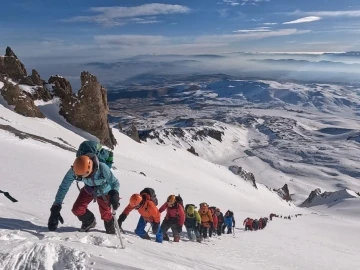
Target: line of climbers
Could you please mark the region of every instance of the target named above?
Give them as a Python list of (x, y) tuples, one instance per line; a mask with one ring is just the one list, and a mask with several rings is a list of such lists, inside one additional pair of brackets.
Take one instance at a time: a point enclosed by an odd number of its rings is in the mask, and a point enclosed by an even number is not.
[(271, 213), (269, 217), (271, 221), (273, 217), (280, 218), (289, 219), (290, 221), (292, 216), (293, 218), (295, 215), (296, 219), (298, 216), (302, 216), (302, 214), (298, 214), (285, 216), (283, 217), (282, 215), (278, 215), (273, 213)]
[(244, 220), (243, 224), (245, 227), (245, 231), (254, 231), (261, 230), (265, 228), (268, 222), (268, 218), (266, 217), (265, 217), (258, 219), (252, 219), (248, 217)]
[[(214, 233), (221, 235), (227, 228), (227, 234), (231, 233), (235, 223), (234, 215), (232, 211), (228, 210), (224, 216), (217, 207), (209, 207), (207, 203), (201, 203), (199, 211), (195, 211), (196, 207), (194, 204), (187, 204), (185, 207), (181, 196), (169, 195), (165, 203), (158, 209), (158, 201), (155, 192), (152, 188), (146, 188), (138, 194), (133, 194), (130, 198), (129, 203), (119, 217), (118, 221), (121, 228), (123, 223), (132, 210), (138, 210), (140, 217), (134, 233), (144, 239), (151, 239), (145, 230), (146, 224), (150, 223), (156, 242), (168, 241), (170, 240), (167, 232), (171, 229), (174, 240), (174, 242), (179, 242), (183, 226), (185, 226), (189, 240), (201, 242), (202, 240), (212, 236)], [(160, 226), (160, 216), (166, 209), (166, 214)]]
[[(111, 208), (117, 210), (120, 205), (119, 190), (120, 185), (118, 180), (111, 171), (113, 160), (113, 153), (94, 141), (84, 141), (79, 147), (76, 154), (76, 158), (73, 164), (64, 177), (57, 191), (54, 202), (50, 210), (51, 213), (48, 222), (48, 230), (55, 231), (58, 227), (59, 222), (65, 223), (60, 213), (63, 201), (71, 185), (75, 180), (84, 183), (84, 188), (79, 188), (80, 192), (72, 208), (72, 212), (82, 223), (80, 230), (82, 232), (87, 232), (96, 226), (96, 220), (94, 214), (87, 208), (91, 201), (97, 202), (99, 207), (101, 218), (104, 222), (105, 229), (107, 234), (115, 234), (115, 226)], [(233, 212), (229, 210), (223, 215), (217, 207), (209, 207), (207, 203), (201, 203), (198, 212), (195, 205), (189, 204), (184, 207), (183, 202), (180, 196), (170, 195), (167, 200), (159, 209), (157, 208), (158, 202), (154, 190), (150, 188), (146, 188), (138, 194), (133, 194), (130, 198), (129, 203), (118, 218), (118, 222), (121, 227), (126, 218), (132, 210), (136, 209), (141, 215), (134, 233), (144, 239), (151, 239), (145, 229), (146, 223), (151, 223), (152, 227), (152, 231), (156, 236), (156, 241), (161, 242), (169, 239), (167, 232), (171, 228), (174, 238), (175, 243), (179, 241), (183, 225), (186, 227), (189, 239), (200, 241), (205, 238), (210, 237), (215, 233), (221, 235), (227, 228), (227, 234), (231, 234), (235, 226), (235, 221)], [(161, 212), (166, 211), (166, 215), (160, 226)]]

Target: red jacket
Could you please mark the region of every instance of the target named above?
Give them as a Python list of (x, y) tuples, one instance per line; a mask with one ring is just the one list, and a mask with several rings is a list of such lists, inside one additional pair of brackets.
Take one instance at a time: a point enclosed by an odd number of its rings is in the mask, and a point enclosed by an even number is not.
[(176, 206), (177, 207), (170, 207), (169, 209), (167, 202), (166, 202), (159, 208), (159, 212), (162, 213), (166, 208), (167, 212), (167, 215), (166, 213), (165, 219), (176, 218), (178, 219), (178, 224), (181, 226), (183, 226), (185, 221), (185, 213), (183, 208), (181, 204), (177, 203)]
[(217, 228), (218, 224), (218, 218), (215, 213), (213, 216), (213, 227), (216, 228)]

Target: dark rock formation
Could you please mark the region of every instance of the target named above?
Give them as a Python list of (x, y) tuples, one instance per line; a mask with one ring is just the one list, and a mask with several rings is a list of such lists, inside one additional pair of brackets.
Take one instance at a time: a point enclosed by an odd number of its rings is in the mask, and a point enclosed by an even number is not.
[(4, 99), (10, 106), (14, 106), (14, 111), (24, 116), (28, 117), (32, 117), (45, 118), (45, 117), (38, 108), (39, 107), (36, 107), (32, 98), (27, 95), (20, 89), (18, 85), (14, 85), (6, 80), (1, 80), (4, 82), (4, 86), (0, 91), (0, 93)]
[(24, 84), (32, 87), (32, 92), (26, 91), (20, 91), (20, 93), (23, 93), (33, 100), (37, 100), (40, 99), (46, 101), (51, 100), (51, 95), (49, 91), (44, 86), (44, 81), (40, 77), (37, 71), (33, 68), (31, 76), (27, 76), (26, 70), (23, 64), (19, 60), (15, 54), (10, 47), (7, 47), (5, 56), (0, 57), (0, 74), (3, 77), (8, 77), (13, 81), (20, 84)]
[(101, 143), (113, 149), (116, 144), (116, 140), (109, 125), (107, 117), (108, 117), (108, 107), (106, 89), (100, 85), (96, 77), (87, 72), (81, 72), (81, 88), (77, 95), (73, 95), (70, 83), (64, 78), (57, 76), (53, 76), (49, 79), (49, 83), (54, 84), (53, 89), (54, 94), (60, 98), (61, 100), (60, 114), (71, 124), (99, 138)]
[(60, 76), (56, 75), (55, 76), (51, 76), (48, 81), (49, 84), (53, 84), (52, 88), (53, 90), (54, 95), (61, 98), (61, 99), (65, 98), (69, 98), (72, 94), (72, 88), (70, 82), (68, 81), (64, 78)]
[(187, 150), (187, 151), (195, 155), (195, 156), (199, 156), (200, 155), (196, 152), (194, 147), (192, 146), (188, 149)]
[(312, 191), (311, 192), (309, 196), (300, 206), (300, 207), (304, 207), (308, 204), (312, 203), (313, 199), (322, 193), (320, 188), (318, 188)]
[(152, 129), (139, 131), (139, 136), (141, 141), (147, 141), (147, 139), (156, 139), (162, 144), (166, 143), (160, 137), (170, 138), (170, 136), (181, 138), (185, 137), (186, 133), (191, 134), (191, 140), (202, 141), (210, 137), (219, 141), (220, 143), (222, 140), (222, 135), (224, 135), (224, 132), (212, 128), (206, 127), (198, 128), (182, 128), (177, 127), (173, 128), (167, 128), (159, 130)]
[(38, 73), (34, 68), (32, 71), (32, 74), (29, 76), (22, 78), (19, 83), (31, 86), (43, 86), (45, 82), (41, 79), (39, 74)]
[(139, 143), (141, 142), (140, 140), (138, 131), (135, 125), (133, 124), (132, 123), (131, 128), (130, 130), (126, 132), (127, 135), (135, 141)]
[(17, 56), (10, 47), (7, 47), (5, 52), (5, 56), (9, 57), (13, 57), (17, 59), (19, 58)]
[(41, 78), (38, 72), (34, 69), (32, 69), (32, 75), (30, 76), (34, 84), (34, 85), (43, 86), (45, 83), (45, 81), (41, 79)]
[(27, 74), (26, 70), (24, 66), (18, 59), (14, 52), (12, 51), (10, 47), (7, 47), (5, 56), (0, 56), (0, 74), (1, 74), (10, 78), (17, 82), (27, 75)]
[(275, 190), (277, 189), (273, 189), (273, 191), (274, 191), (283, 199), (287, 201), (292, 201), (292, 199), (289, 192), (288, 186), (286, 183), (282, 188)]
[(246, 181), (250, 182), (253, 186), (253, 187), (257, 189), (257, 187), (254, 175), (253, 174), (253, 173), (247, 171), (241, 167), (234, 165), (233, 166), (229, 166), (229, 170), (233, 172), (234, 174), (238, 175)]

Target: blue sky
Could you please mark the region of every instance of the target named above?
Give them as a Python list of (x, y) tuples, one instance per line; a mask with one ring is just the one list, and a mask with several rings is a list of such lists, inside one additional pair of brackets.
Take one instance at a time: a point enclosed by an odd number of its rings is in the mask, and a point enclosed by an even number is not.
[(60, 1), (40, 0), (19, 0), (15, 1), (4, 1), (1, 5), (2, 14), (0, 18), (0, 46), (4, 48), (9, 45), (22, 57), (42, 57), (78, 60), (100, 59), (109, 60), (139, 54), (157, 53), (180, 54), (193, 54), (247, 51), (276, 52), (316, 52), (360, 50), (360, 0), (354, 0), (159, 0), (155, 2), (138, 0), (104, 0), (100, 1), (90, 0), (64, 0)]

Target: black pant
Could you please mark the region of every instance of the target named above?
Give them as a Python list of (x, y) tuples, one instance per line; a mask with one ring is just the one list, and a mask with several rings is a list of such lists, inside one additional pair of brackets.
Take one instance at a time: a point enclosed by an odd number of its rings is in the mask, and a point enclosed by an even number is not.
[(250, 225), (246, 225), (245, 227), (245, 231), (249, 231), (248, 230), (252, 231), (252, 227)]
[(201, 225), (200, 228), (200, 235), (204, 238), (206, 238), (208, 233), (208, 228)]
[(222, 233), (222, 231), (223, 223), (219, 223), (216, 232), (217, 230), (217, 234), (220, 236)]
[(179, 225), (178, 224), (173, 222), (166, 219), (164, 219), (161, 225), (161, 230), (164, 236), (171, 227), (172, 232), (174, 237), (176, 236), (180, 236), (179, 227)]

